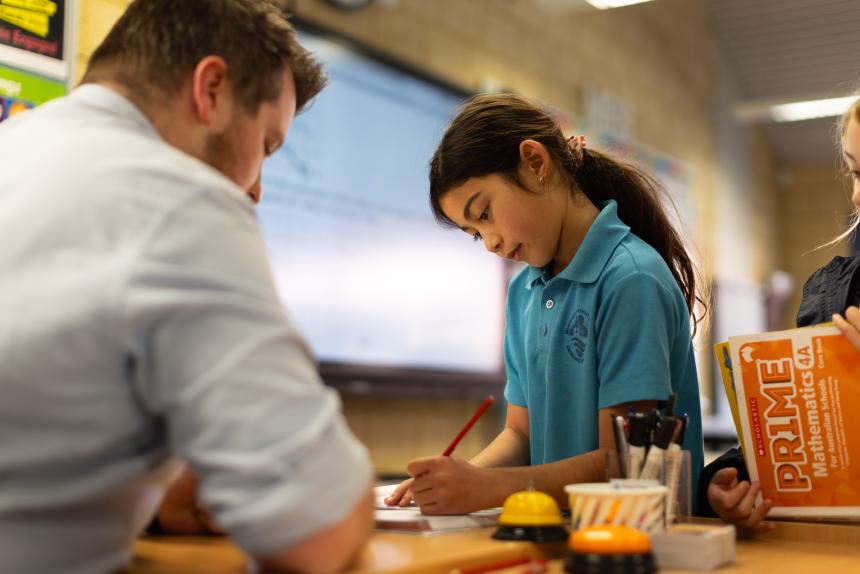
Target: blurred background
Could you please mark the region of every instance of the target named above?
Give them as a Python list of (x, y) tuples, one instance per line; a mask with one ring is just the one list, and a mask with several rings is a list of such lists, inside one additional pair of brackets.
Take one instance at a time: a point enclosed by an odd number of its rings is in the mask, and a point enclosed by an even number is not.
[[(303, 329), (320, 360), (325, 380), (341, 392), (349, 424), (370, 449), (380, 476), (400, 474), (409, 458), (441, 452), (487, 392), (501, 398), (504, 381), (501, 353), (505, 286), (513, 270), (463, 234), (437, 227), (427, 206), (427, 162), (460, 101), (479, 91), (514, 91), (540, 100), (553, 111), (567, 134), (586, 134), (590, 147), (615, 152), (651, 170), (670, 191), (688, 245), (694, 251), (713, 302), (708, 324), (696, 337), (706, 442), (716, 452), (736, 437), (713, 359), (712, 344), (733, 335), (793, 327), (803, 283), (810, 273), (834, 257), (855, 251), (851, 241), (816, 250), (845, 229), (852, 211), (849, 182), (840, 167), (834, 122), (848, 104), (843, 98), (827, 108), (779, 105), (850, 96), (860, 83), (860, 5), (854, 0), (654, 0), (613, 8), (608, 0), (295, 0), (287, 3), (304, 42), (325, 62), (332, 84), (292, 127), (287, 146), (264, 167), (264, 195), (259, 214), (285, 305)], [(92, 51), (127, 5), (127, 0), (66, 1), (67, 82), (74, 84)], [(472, 456), (498, 432), (504, 412), (498, 403), (458, 448), (458, 456)], [(8, 116), (12, 98), (2, 104)]]

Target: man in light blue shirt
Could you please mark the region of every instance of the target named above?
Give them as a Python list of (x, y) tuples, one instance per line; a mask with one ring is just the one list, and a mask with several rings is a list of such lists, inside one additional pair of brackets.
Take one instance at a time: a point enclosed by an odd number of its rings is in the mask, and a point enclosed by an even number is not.
[(336, 394), (322, 385), (303, 342), (278, 300), (252, 205), (260, 198), (259, 176), (262, 160), (282, 143), (293, 116), (325, 85), (318, 65), (296, 41), (293, 29), (274, 6), (262, 0), (135, 0), (92, 57), (82, 85), (69, 96), (20, 115), (0, 126), (0, 393), (0, 570), (18, 573), (89, 573), (117, 571), (129, 559), (132, 541), (151, 518), (178, 466), (173, 454), (187, 462), (199, 478), (199, 494), (218, 526), (269, 567), (297, 571), (343, 568), (368, 535), (372, 522), (371, 469), (366, 451), (345, 426)]

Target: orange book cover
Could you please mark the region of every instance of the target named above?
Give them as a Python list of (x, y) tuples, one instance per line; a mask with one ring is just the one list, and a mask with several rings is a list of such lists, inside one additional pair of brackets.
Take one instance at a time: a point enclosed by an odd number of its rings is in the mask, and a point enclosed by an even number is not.
[(770, 498), (774, 503), (770, 516), (834, 519), (860, 519), (860, 415), (860, 352), (832, 325), (798, 329), (729, 338), (745, 458), (752, 478), (761, 482), (762, 490), (759, 499)]

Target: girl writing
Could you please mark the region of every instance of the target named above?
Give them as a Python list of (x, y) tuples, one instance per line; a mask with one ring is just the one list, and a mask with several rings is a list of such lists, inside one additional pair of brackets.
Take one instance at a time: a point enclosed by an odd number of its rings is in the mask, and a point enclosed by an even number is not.
[(564, 484), (605, 480), (605, 450), (615, 451), (609, 413), (625, 414), (631, 406), (641, 411), (651, 410), (675, 392), (679, 411), (690, 415), (683, 446), (692, 452), (694, 481), (703, 462), (698, 384), (691, 340), (691, 318), (697, 298), (695, 268), (662, 206), (663, 190), (645, 173), (584, 147), (582, 139), (566, 140), (550, 115), (526, 99), (512, 94), (489, 94), (473, 97), (451, 123), (430, 164), (430, 199), (436, 219), (468, 233), (494, 255), (527, 264), (510, 283), (506, 305), (505, 363), (507, 412), (504, 430), (470, 462), (443, 456), (420, 458), (406, 465), (411, 478), (397, 487), (386, 503), (406, 505), (414, 498), (425, 514), (461, 513), (501, 505), (508, 494), (531, 486), (551, 494), (565, 507)]

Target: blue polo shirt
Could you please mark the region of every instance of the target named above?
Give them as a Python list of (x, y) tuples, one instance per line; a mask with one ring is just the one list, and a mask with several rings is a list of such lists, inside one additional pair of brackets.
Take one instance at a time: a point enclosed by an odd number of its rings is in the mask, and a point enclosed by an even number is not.
[(569, 265), (553, 278), (547, 268), (525, 267), (510, 283), (506, 308), (505, 358), (507, 377), (505, 396), (509, 403), (529, 409), (531, 464), (538, 465), (586, 453), (598, 448), (598, 410), (623, 403), (644, 400), (665, 401), (673, 390), (678, 395), (677, 412), (690, 416), (683, 447), (692, 452), (692, 484), (695, 488), (703, 459), (700, 402), (688, 311), (683, 295), (663, 259), (653, 248), (632, 233), (618, 217), (616, 202), (609, 200), (603, 206)]

